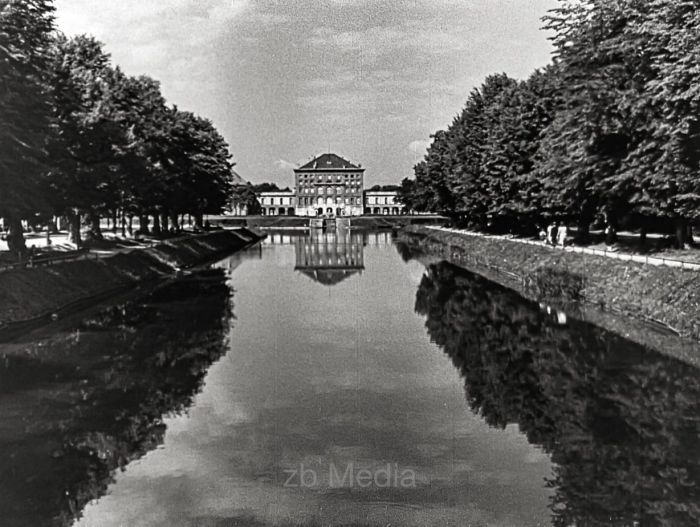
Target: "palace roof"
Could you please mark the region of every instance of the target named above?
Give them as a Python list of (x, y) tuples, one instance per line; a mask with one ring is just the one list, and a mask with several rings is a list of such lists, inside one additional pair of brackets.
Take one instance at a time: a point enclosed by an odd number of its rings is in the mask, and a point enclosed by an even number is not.
[(318, 156), (296, 170), (341, 170), (345, 169), (352, 170), (363, 170), (359, 166), (355, 165), (335, 154), (331, 153), (326, 153)]

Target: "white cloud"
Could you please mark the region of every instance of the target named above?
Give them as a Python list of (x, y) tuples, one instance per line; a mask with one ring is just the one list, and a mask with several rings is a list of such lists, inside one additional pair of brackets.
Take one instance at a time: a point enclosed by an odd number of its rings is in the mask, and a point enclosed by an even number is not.
[(283, 159), (279, 159), (279, 160), (275, 162), (275, 165), (278, 169), (286, 171), (293, 170), (299, 167), (298, 166), (298, 165), (292, 162)]
[(430, 141), (426, 140), (418, 139), (410, 142), (408, 146), (408, 150), (412, 153), (418, 155), (425, 155), (426, 151), (430, 145)]
[(101, 0), (55, 0), (57, 28), (68, 35), (89, 33), (105, 44), (105, 51), (112, 55), (113, 62), (130, 75), (148, 75), (162, 81), (163, 92), (170, 101), (189, 109), (211, 98), (216, 87), (212, 82), (212, 71), (216, 71), (217, 58), (220, 51), (220, 42), (232, 24), (251, 11), (250, 0), (122, 0), (118, 2)]

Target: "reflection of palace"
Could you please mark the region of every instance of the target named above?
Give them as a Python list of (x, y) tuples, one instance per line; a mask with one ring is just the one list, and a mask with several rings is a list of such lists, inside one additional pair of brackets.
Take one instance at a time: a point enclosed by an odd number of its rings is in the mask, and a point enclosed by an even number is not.
[(354, 233), (347, 229), (340, 229), (333, 232), (312, 231), (309, 236), (295, 238), (295, 250), (296, 260), (295, 269), (310, 277), (315, 281), (329, 286), (337, 284), (351, 275), (360, 272), (364, 269), (363, 250), (363, 234)]

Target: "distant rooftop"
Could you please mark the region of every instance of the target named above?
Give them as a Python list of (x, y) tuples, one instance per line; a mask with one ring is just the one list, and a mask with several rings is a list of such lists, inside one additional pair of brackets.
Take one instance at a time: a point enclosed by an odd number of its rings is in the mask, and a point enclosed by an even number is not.
[(296, 170), (336, 170), (341, 169), (362, 170), (359, 166), (355, 165), (335, 154), (331, 153), (326, 153), (318, 156)]

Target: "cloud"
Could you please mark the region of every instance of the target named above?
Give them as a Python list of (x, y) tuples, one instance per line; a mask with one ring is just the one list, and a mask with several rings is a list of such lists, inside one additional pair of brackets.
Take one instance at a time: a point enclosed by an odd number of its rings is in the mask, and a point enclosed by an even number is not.
[[(232, 25), (247, 16), (254, 17), (250, 0), (169, 0), (165, 2), (150, 0), (95, 1), (91, 0), (56, 0), (56, 20), (58, 29), (69, 35), (89, 33), (105, 44), (105, 51), (112, 55), (113, 63), (131, 75), (148, 75), (162, 81), (163, 91), (169, 101), (190, 109), (213, 97), (213, 91), (219, 89), (212, 81), (212, 71), (215, 71), (222, 40)], [(256, 23), (266, 23), (265, 17), (257, 17)]]
[(299, 167), (298, 166), (298, 165), (292, 162), (283, 159), (279, 159), (279, 160), (275, 162), (275, 166), (279, 169), (285, 171), (293, 170)]
[(431, 142), (427, 140), (418, 139), (410, 142), (408, 146), (408, 149), (411, 153), (419, 155), (424, 155), (429, 146), (430, 146)]

